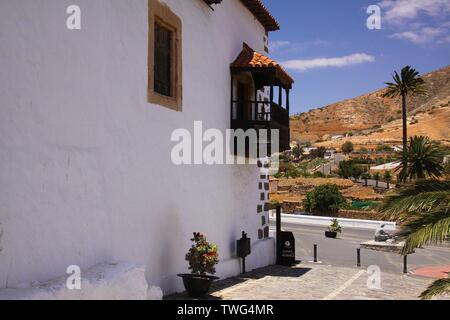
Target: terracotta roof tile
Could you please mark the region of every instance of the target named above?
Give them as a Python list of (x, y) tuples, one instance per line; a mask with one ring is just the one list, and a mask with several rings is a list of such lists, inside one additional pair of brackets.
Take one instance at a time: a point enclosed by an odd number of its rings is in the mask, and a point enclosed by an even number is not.
[(280, 74), (283, 77), (290, 83), (294, 82), (293, 78), (275, 61), (266, 56), (255, 51), (249, 46), (245, 42), (243, 45), (243, 49), (236, 59), (231, 65), (231, 67), (238, 68), (275, 68)]
[(240, 0), (254, 15), (265, 28), (268, 31), (275, 31), (280, 29), (280, 25), (274, 17), (266, 7), (261, 0)]

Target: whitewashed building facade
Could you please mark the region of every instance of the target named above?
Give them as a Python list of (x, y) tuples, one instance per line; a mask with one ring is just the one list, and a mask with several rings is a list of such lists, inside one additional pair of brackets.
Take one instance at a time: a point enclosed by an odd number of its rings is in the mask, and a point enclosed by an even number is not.
[[(183, 290), (182, 283), (176, 274), (188, 271), (185, 257), (193, 231), (200, 231), (219, 246), (220, 262), (217, 269), (220, 278), (240, 273), (240, 261), (235, 255), (235, 242), (245, 230), (252, 239), (252, 253), (247, 262), (248, 269), (273, 264), (275, 259), (274, 240), (268, 237), (268, 225), (266, 180), (256, 165), (174, 165), (171, 160), (172, 143), (171, 134), (177, 128), (192, 130), (194, 121), (202, 121), (204, 129), (217, 128), (224, 131), (230, 127), (231, 81), (230, 65), (242, 51), (243, 43), (264, 55), (268, 45), (268, 32), (278, 29), (278, 24), (259, 0), (227, 0), (223, 1), (191, 0), (1, 0), (0, 5), (0, 222), (3, 233), (0, 243), (0, 288), (12, 288), (64, 276), (69, 265), (79, 265), (83, 271), (104, 262), (130, 261), (145, 267), (145, 277), (148, 285), (159, 287), (167, 294)], [(292, 81), (276, 64), (255, 67), (273, 70), (274, 79), (283, 79), (273, 84), (288, 90)], [(74, 4), (80, 9), (80, 16), (71, 16), (78, 11), (66, 10)], [(157, 59), (164, 59), (166, 54), (171, 64), (160, 65)], [(164, 42), (169, 43), (170, 52), (164, 51)]]

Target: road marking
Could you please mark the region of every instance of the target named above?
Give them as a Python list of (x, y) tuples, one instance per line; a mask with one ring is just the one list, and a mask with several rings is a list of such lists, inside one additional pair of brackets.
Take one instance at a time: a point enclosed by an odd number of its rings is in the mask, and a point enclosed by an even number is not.
[(351, 285), (355, 281), (361, 276), (367, 272), (365, 270), (361, 270), (351, 278), (341, 286), (332, 292), (327, 296), (322, 300), (331, 300), (338, 296), (341, 293)]

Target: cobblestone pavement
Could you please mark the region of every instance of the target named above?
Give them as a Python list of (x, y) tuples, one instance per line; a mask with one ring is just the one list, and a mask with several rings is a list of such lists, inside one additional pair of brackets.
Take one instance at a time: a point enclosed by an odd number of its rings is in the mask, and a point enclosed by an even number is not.
[[(219, 281), (214, 284), (208, 299), (241, 300), (350, 300), (403, 300), (418, 299), (419, 294), (433, 281), (432, 279), (410, 275), (387, 273), (381, 273), (381, 280), (380, 289), (369, 289), (367, 284), (371, 276), (366, 269), (351, 268), (309, 263), (302, 263), (294, 267), (271, 266), (255, 270), (244, 275)], [(186, 293), (166, 297), (166, 299), (188, 299)], [(441, 299), (450, 299), (450, 297), (441, 297)]]

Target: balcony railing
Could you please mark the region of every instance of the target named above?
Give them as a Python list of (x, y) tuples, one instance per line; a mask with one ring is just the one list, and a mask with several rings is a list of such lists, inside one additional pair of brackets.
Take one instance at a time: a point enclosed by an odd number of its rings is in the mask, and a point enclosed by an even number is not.
[(257, 130), (261, 129), (265, 129), (269, 130), (269, 142), (270, 140), (270, 130), (279, 129), (279, 139), (280, 137), (279, 146), (281, 152), (289, 149), (290, 136), (289, 129), (289, 112), (275, 103), (266, 101), (243, 101), (236, 100), (232, 101), (231, 120), (231, 128), (235, 130), (240, 129), (246, 130), (253, 129)]

